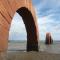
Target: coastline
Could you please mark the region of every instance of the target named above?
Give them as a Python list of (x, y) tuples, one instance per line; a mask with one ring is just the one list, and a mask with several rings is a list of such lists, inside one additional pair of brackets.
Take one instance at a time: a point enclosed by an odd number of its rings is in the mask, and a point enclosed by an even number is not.
[(33, 52), (35, 51), (27, 52), (22, 52), (18, 51), (12, 52), (13, 51), (9, 52), (8, 51), (8, 55), (7, 60), (60, 60), (60, 54), (56, 54), (44, 52), (39, 51), (41, 52)]

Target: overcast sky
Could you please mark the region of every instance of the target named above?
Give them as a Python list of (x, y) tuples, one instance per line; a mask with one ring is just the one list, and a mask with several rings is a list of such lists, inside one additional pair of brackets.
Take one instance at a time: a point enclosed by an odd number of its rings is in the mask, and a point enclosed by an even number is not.
[[(32, 0), (32, 2), (35, 8), (37, 18), (39, 30), (39, 39), (41, 40), (45, 40), (45, 36), (46, 32), (50, 32), (54, 40), (60, 40), (60, 0)], [(23, 23), (22, 18), (17, 14), (19, 13), (15, 13), (14, 17), (12, 21), (11, 27), (9, 33), (9, 40), (27, 40), (26, 37), (27, 36), (24, 24)]]

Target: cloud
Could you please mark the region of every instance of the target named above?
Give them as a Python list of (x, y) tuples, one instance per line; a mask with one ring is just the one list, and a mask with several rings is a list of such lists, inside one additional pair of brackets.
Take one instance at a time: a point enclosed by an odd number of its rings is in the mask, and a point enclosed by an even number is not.
[[(51, 32), (52, 36), (53, 36), (54, 40), (59, 40), (60, 39), (59, 35), (60, 37), (60, 0), (42, 0), (44, 1), (40, 1), (40, 3), (35, 6), (36, 12), (38, 19), (39, 29), (40, 35), (40, 39), (46, 39), (44, 38), (46, 33), (47, 32)], [(43, 36), (44, 36), (44, 37), (43, 38)]]
[[(37, 20), (38, 21), (38, 26), (39, 26), (39, 33), (40, 35), (39, 36), (40, 36), (40, 40), (45, 40), (45, 35), (46, 35), (46, 32), (51, 32), (51, 34), (54, 40), (59, 40), (60, 39), (60, 0), (32, 0), (33, 4), (36, 10), (36, 13), (37, 15), (36, 16), (39, 18)], [(12, 37), (13, 39), (16, 39), (18, 37), (18, 39), (21, 38), (21, 39), (24, 38), (25, 39), (26, 36), (26, 31), (21, 17), (19, 17), (19, 15), (16, 13), (15, 16), (14, 16), (15, 18), (13, 18), (13, 20), (12, 20), (12, 24), (11, 24), (12, 28), (10, 29), (10, 38)], [(20, 34), (22, 34), (20, 35)], [(17, 34), (17, 35), (16, 35)], [(14, 36), (15, 36), (15, 37)], [(19, 37), (18, 37), (19, 36)], [(21, 37), (20, 37), (21, 36)]]
[[(46, 33), (49, 32), (50, 32), (54, 40), (56, 40), (60, 39), (59, 35), (60, 37), (60, 21), (59, 20), (57, 21), (56, 22), (54, 18), (51, 18), (55, 15), (49, 14), (51, 15), (40, 17), (38, 17), (39, 32), (40, 38), (41, 40), (45, 40)], [(56, 18), (57, 17), (55, 17), (55, 18)]]
[(15, 13), (14, 18), (13, 17), (12, 21), (9, 33), (9, 40), (24, 40), (25, 39), (26, 41), (26, 37), (27, 35), (26, 30), (22, 19), (21, 16), (20, 17), (18, 13)]
[(36, 5), (35, 7), (37, 15), (44, 16), (48, 15), (52, 13), (52, 14), (55, 13), (59, 13), (60, 11), (60, 0), (43, 0), (43, 1)]
[(27, 40), (27, 37), (25, 33), (24, 33), (12, 32), (9, 37), (9, 40)]

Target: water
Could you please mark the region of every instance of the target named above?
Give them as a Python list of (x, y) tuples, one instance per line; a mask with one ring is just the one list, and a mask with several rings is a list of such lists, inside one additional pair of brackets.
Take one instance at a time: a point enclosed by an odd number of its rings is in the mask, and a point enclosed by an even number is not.
[(26, 46), (27, 42), (25, 41), (10, 41), (8, 44), (8, 51), (26, 51)]
[(53, 53), (60, 54), (60, 41), (54, 41), (52, 45), (45, 45), (43, 41), (42, 44), (40, 41), (39, 47), (39, 51), (45, 51), (49, 53)]
[[(40, 41), (38, 45), (39, 47), (39, 51), (45, 51), (49, 53), (53, 53), (60, 54), (60, 41), (53, 41), (55, 42), (51, 45), (44, 45), (46, 44), (42, 41)], [(8, 44), (8, 51), (26, 51), (26, 47), (27, 43), (26, 41), (10, 41)]]

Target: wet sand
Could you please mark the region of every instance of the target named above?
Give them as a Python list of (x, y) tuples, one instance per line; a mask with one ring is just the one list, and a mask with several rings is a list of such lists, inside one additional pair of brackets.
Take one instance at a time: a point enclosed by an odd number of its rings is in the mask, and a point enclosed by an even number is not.
[(60, 60), (60, 41), (59, 43), (55, 43), (52, 45), (46, 45), (43, 43), (39, 43), (39, 52), (32, 51), (30, 52), (26, 52), (26, 43), (25, 42), (23, 43), (9, 43), (7, 54), (5, 53), (0, 54), (0, 60)]
[[(39, 52), (33, 52), (35, 51), (27, 52), (26, 51), (26, 42), (22, 43), (9, 43), (8, 51), (6, 57), (5, 55), (6, 60), (60, 60), (60, 42), (55, 43), (52, 45), (46, 45), (43, 43), (39, 43)], [(1, 60), (1, 59), (0, 58), (0, 60)]]
[(29, 52), (26, 52), (14, 51), (15, 52), (11, 51), (9, 53), (8, 51), (7, 60), (60, 60), (60, 54), (49, 53), (45, 52), (31, 52), (33, 51)]
[[(39, 46), (38, 44), (39, 48), (39, 51), (44, 51), (50, 53), (60, 54), (60, 42), (58, 41), (59, 42), (55, 42), (51, 45), (47, 45), (43, 42), (39, 42)], [(26, 41), (24, 42), (10, 42), (8, 47), (8, 51), (26, 51), (26, 43), (27, 45)]]

